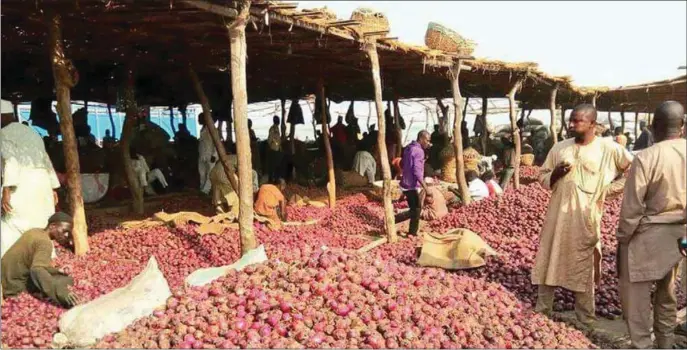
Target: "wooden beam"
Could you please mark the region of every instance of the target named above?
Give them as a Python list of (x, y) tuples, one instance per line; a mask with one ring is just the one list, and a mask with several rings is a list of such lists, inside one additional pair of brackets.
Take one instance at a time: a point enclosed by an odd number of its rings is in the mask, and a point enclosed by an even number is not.
[(282, 97), (280, 100), (281, 112), (281, 121), (280, 125), (281, 139), (282, 143), (284, 143), (286, 139), (286, 110), (285, 106), (286, 102), (286, 99)]
[(482, 130), (480, 135), (480, 139), (482, 150), (483, 155), (488, 155), (489, 142), (489, 138), (487, 125), (488, 103), (488, 97), (482, 97), (482, 114), (481, 118), (482, 126)]
[(394, 109), (394, 115), (393, 113), (394, 121), (394, 131), (396, 134), (396, 149), (394, 154), (400, 157), (402, 154), (403, 145), (402, 142), (402, 130), (400, 124), (400, 110), (398, 102), (398, 96), (394, 93), (393, 105)]
[(454, 64), (451, 77), (453, 97), (454, 113), (455, 112), (453, 130), (453, 145), (456, 162), (456, 179), (460, 192), (462, 201), (466, 206), (472, 202), (465, 174), (465, 167), (463, 153), (463, 144), (461, 128), (463, 119), (462, 106), (463, 102), (460, 90), (459, 78), (461, 69), (461, 60), (457, 60)]
[(365, 253), (371, 250), (388, 242), (388, 237), (383, 237), (378, 239), (377, 239), (360, 248), (355, 252), (359, 253)]
[(295, 18), (308, 17), (320, 15), (324, 14), (324, 12), (322, 11), (303, 11), (305, 12), (295, 13), (290, 16), (293, 18)]
[(513, 180), (515, 189), (519, 189), (520, 185), (520, 174), (519, 174), (521, 150), (521, 144), (520, 131), (517, 125), (517, 115), (515, 105), (516, 105), (515, 96), (518, 89), (522, 86), (525, 77), (519, 77), (510, 90), (508, 95), (512, 133), (513, 140), (515, 144), (515, 156), (511, 159), (511, 163), (514, 168)]
[(210, 3), (206, 1), (202, 0), (182, 0), (182, 3), (186, 4), (193, 7), (212, 13), (222, 16), (234, 19), (238, 16), (238, 12), (236, 9), (229, 7)]
[(253, 221), (254, 217), (253, 204), (252, 171), (250, 140), (248, 125), (248, 115), (247, 111), (248, 99), (246, 85), (246, 43), (245, 28), (250, 12), (251, 0), (239, 0), (239, 7), (240, 11), (235, 23), (227, 27), (230, 44), (230, 71), (234, 113), (233, 117), (236, 134), (236, 143), (238, 163), (239, 191), (239, 223), (241, 250), (242, 255), (257, 247), (257, 241), (253, 231)]
[(395, 224), (394, 210), (391, 198), (391, 176), (390, 165), (386, 145), (386, 124), (383, 110), (382, 89), (379, 62), (376, 46), (374, 43), (366, 43), (365, 48), (371, 63), (371, 72), (374, 86), (375, 104), (378, 122), (378, 130), (377, 147), (379, 152), (382, 171), (383, 185), (384, 223), (384, 232), (386, 233), (388, 241), (392, 243), (397, 242), (398, 240)]
[(381, 31), (376, 31), (368, 32), (364, 32), (363, 35), (365, 37), (369, 36), (373, 36), (384, 35), (389, 33), (389, 30), (383, 30)]
[(85, 254), (89, 251), (88, 235), (80, 177), (80, 167), (72, 116), (70, 91), (77, 83), (76, 70), (70, 61), (65, 56), (62, 37), (62, 23), (60, 15), (54, 15), (50, 21), (49, 30), (49, 42), (53, 75), (55, 86), (57, 104), (56, 108), (60, 118), (60, 127), (63, 138), (63, 145), (70, 203), (70, 209), (73, 220), (73, 229), (72, 234), (76, 255), (80, 256)]
[(339, 21), (329, 22), (325, 26), (329, 28), (334, 27), (356, 26), (361, 24), (361, 22), (357, 20), (356, 20), (343, 20)]
[(329, 205), (330, 208), (334, 208), (336, 201), (336, 186), (334, 168), (332, 151), (330, 141), (330, 134), (327, 116), (328, 108), (326, 102), (326, 97), (323, 77), (318, 80), (318, 93), (320, 104), (320, 109), (322, 124), (322, 132), (326, 155), (328, 174), (328, 182), (327, 186)]
[(550, 131), (554, 146), (557, 142), (556, 121), (555, 117), (556, 107), (556, 102), (557, 94), (559, 86), (557, 83), (551, 91), (550, 96), (549, 106), (550, 114)]

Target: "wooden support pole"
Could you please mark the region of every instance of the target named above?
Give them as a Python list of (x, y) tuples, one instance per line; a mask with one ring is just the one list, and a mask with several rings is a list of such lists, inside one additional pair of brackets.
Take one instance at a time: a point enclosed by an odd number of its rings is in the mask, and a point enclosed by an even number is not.
[(482, 97), (482, 117), (481, 115), (482, 131), (480, 137), (481, 147), (482, 145), (482, 151), (485, 156), (488, 154), (488, 144), (489, 138), (487, 124), (488, 102), (488, 97)]
[(595, 93), (592, 95), (592, 99), (591, 103), (593, 107), (594, 106), (596, 109), (597, 102), (596, 104), (598, 95), (599, 94)]
[(561, 131), (565, 130), (567, 133), (568, 129), (568, 126), (566, 122), (565, 117), (567, 109), (565, 106), (562, 106), (561, 111), (561, 120), (562, 126)]
[(612, 114), (612, 111), (610, 110), (606, 113), (608, 113), (608, 117), (609, 127), (612, 132), (614, 132), (614, 128), (615, 129), (611, 114)]
[(224, 146), (220, 137), (219, 130), (215, 127), (211, 113), (210, 104), (198, 76), (193, 68), (189, 65), (189, 76), (192, 82), (195, 91), (201, 103), (204, 123), (208, 130), (218, 155), (220, 161), (223, 167), (228, 180), (230, 181), (231, 185), (235, 190), (239, 189), (239, 184), (236, 180), (235, 175), (231, 168), (230, 162)]
[(280, 101), (281, 107), (281, 122), (280, 124), (281, 138), (283, 144), (286, 139), (286, 106), (285, 108), (286, 101), (283, 97)]
[(514, 170), (513, 180), (515, 189), (519, 189), (520, 185), (520, 175), (519, 170), (520, 166), (521, 146), (520, 130), (518, 128), (516, 119), (517, 115), (515, 107), (515, 95), (517, 91), (521, 86), (525, 78), (518, 78), (508, 94), (510, 115), (513, 140), (515, 144), (515, 156), (511, 160)]
[(403, 145), (402, 138), (402, 131), (400, 123), (400, 112), (398, 100), (398, 96), (395, 95), (393, 100), (394, 114), (394, 122), (395, 126), (394, 130), (396, 133), (396, 141), (397, 139), (396, 146), (395, 155), (399, 158), (402, 154)]
[(232, 127), (233, 120), (232, 111), (233, 103), (230, 102), (230, 105), (227, 111), (228, 115), (227, 114), (228, 120), (226, 126), (226, 131), (227, 135), (226, 138), (227, 142), (231, 144), (232, 143), (234, 142), (233, 131), (233, 125)]
[(79, 160), (72, 116), (70, 90), (78, 83), (76, 71), (70, 60), (65, 57), (62, 42), (61, 17), (55, 14), (51, 20), (49, 28), (49, 35), (52, 69), (55, 86), (57, 103), (56, 108), (60, 118), (60, 127), (63, 138), (63, 146), (67, 176), (70, 211), (73, 218), (73, 238), (76, 255), (84, 255), (89, 251), (87, 228), (81, 184)]
[(239, 7), (239, 15), (233, 23), (227, 26), (230, 41), (231, 83), (233, 96), (234, 122), (234, 128), (236, 132), (236, 143), (238, 163), (239, 191), (239, 219), (241, 250), (242, 255), (258, 246), (253, 230), (253, 221), (254, 217), (253, 204), (252, 171), (250, 139), (248, 127), (248, 114), (247, 107), (248, 103), (246, 83), (246, 61), (247, 53), (245, 29), (250, 12), (251, 0), (241, 0), (237, 2)]
[(328, 175), (328, 181), (327, 186), (329, 206), (331, 208), (335, 208), (336, 198), (336, 186), (332, 151), (330, 141), (330, 132), (327, 117), (328, 108), (326, 102), (326, 97), (323, 77), (318, 80), (318, 89), (317, 93), (320, 101), (320, 109), (322, 125), (322, 135), (325, 147)]
[(452, 82), (452, 86), (454, 110), (455, 115), (454, 118), (453, 133), (454, 135), (453, 140), (454, 152), (456, 160), (456, 177), (461, 196), (461, 199), (464, 204), (470, 204), (472, 201), (466, 179), (465, 174), (465, 167), (463, 153), (462, 136), (461, 127), (463, 118), (462, 109), (462, 98), (459, 85), (459, 77), (461, 70), (461, 60), (457, 60), (453, 66), (453, 73), (451, 78)]
[(625, 131), (625, 112), (624, 107), (621, 107), (621, 112), (620, 110), (621, 118), (621, 127), (623, 134)]
[(138, 178), (134, 171), (130, 154), (131, 143), (139, 115), (139, 110), (135, 100), (133, 71), (129, 70), (126, 77), (127, 80), (125, 88), (125, 117), (121, 137), (120, 148), (123, 166), (128, 185), (132, 198), (132, 210), (137, 215), (142, 215), (144, 211), (143, 187), (147, 184), (138, 184)]
[(553, 144), (557, 144), (556, 121), (555, 117), (556, 107), (556, 102), (558, 87), (558, 83), (551, 91), (550, 98), (550, 107), (549, 105), (550, 113), (550, 130), (553, 142)]
[(384, 231), (389, 242), (393, 243), (398, 241), (395, 223), (395, 219), (393, 206), (391, 198), (391, 173), (389, 159), (385, 141), (386, 137), (386, 121), (384, 117), (382, 94), (382, 88), (378, 55), (375, 43), (368, 42), (364, 46), (371, 63), (371, 71), (374, 87), (375, 103), (378, 122), (378, 130), (377, 145), (380, 157), (383, 183), (384, 224)]
[(168, 108), (169, 109), (170, 125), (173, 134), (176, 134), (176, 128), (174, 124), (174, 117), (173, 106), (170, 105)]
[(108, 115), (112, 130), (111, 131), (111, 135), (114, 139), (116, 134), (116, 129), (114, 120), (113, 115), (111, 110), (111, 106), (108, 102), (107, 107)]
[(634, 133), (635, 140), (637, 140), (639, 133), (639, 111), (636, 111), (635, 114)]

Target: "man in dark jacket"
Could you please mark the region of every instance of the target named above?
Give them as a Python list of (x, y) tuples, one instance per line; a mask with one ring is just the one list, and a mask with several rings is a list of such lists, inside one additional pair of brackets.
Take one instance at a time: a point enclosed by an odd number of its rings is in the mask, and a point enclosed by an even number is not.
[(645, 121), (640, 122), (641, 134), (637, 139), (634, 146), (633, 150), (638, 151), (652, 146), (654, 142), (652, 133), (648, 128)]
[(59, 212), (49, 217), (48, 226), (44, 229), (36, 228), (23, 233), (20, 239), (12, 245), (2, 258), (1, 284), (4, 298), (20, 294), (25, 291), (36, 292), (48, 297), (51, 301), (66, 307), (71, 307), (81, 303), (80, 297), (69, 291), (69, 286), (73, 285), (73, 279), (57, 269), (51, 266), (53, 246), (53, 241), (67, 245), (71, 237), (72, 225), (72, 218), (65, 213)]

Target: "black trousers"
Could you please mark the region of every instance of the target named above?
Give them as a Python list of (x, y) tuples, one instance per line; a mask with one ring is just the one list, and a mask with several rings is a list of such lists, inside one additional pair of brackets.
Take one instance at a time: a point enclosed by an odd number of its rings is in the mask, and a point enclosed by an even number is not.
[(419, 222), (421, 211), (421, 206), (419, 198), (419, 194), (417, 190), (411, 190), (409, 191), (405, 191), (403, 192), (406, 198), (408, 204), (409, 210), (405, 212), (397, 214), (395, 218), (396, 223), (404, 222), (405, 221), (410, 220), (409, 233), (411, 235), (417, 235), (419, 228)]

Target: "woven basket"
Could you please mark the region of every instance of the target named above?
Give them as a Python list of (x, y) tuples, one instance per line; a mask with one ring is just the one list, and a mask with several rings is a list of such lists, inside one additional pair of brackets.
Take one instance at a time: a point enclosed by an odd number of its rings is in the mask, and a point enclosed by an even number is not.
[(369, 8), (359, 7), (353, 11), (350, 19), (360, 21), (361, 23), (359, 30), (364, 33), (377, 32), (388, 32), (373, 36), (376, 37), (385, 37), (390, 29), (389, 23), (387, 17), (382, 13)]
[(521, 165), (528, 166), (532, 166), (534, 163), (534, 154), (524, 154), (522, 155), (521, 156)]
[(456, 32), (444, 26), (434, 22), (430, 22), (427, 29), (425, 37), (425, 45), (431, 49), (440, 50), (447, 52), (456, 53), (460, 55), (472, 55), (476, 44), (472, 41), (462, 37)]

